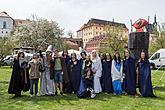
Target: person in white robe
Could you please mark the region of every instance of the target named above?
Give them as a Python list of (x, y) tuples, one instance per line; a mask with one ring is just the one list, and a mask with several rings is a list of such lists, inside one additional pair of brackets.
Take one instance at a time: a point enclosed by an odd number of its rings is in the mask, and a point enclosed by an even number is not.
[(50, 77), (50, 61), (52, 57), (52, 50), (50, 49), (50, 45), (46, 51), (46, 55), (43, 59), (43, 66), (45, 69), (45, 71), (43, 72), (41, 72), (41, 76), (40, 89), (40, 95), (54, 95), (55, 91), (54, 84), (54, 80), (51, 80)]
[(95, 49), (94, 51), (93, 49), (92, 54), (92, 61), (93, 63), (92, 68), (95, 74), (94, 75), (94, 91), (95, 93), (99, 93), (103, 91), (102, 90), (100, 82), (100, 78), (102, 75), (102, 65), (101, 60), (98, 56)]

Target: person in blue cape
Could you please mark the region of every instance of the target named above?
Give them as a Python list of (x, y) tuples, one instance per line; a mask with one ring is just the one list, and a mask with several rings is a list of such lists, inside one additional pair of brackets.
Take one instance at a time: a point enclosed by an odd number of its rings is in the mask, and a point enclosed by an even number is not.
[(152, 87), (151, 74), (150, 63), (149, 61), (146, 57), (145, 52), (141, 52), (141, 55), (137, 65), (138, 78), (139, 90), (142, 96), (145, 97), (155, 97), (155, 94), (154, 96)]
[(68, 64), (67, 68), (69, 76), (70, 82), (70, 91), (67, 92), (70, 93), (74, 92), (76, 95), (79, 87), (81, 75), (81, 65), (80, 61), (76, 58), (76, 54), (74, 53), (71, 54), (71, 59)]
[(122, 89), (123, 75), (123, 61), (121, 59), (119, 52), (116, 52), (114, 56), (114, 59), (112, 60), (111, 73), (113, 85), (114, 95), (121, 95), (122, 93)]
[(126, 94), (131, 95), (136, 95), (136, 72), (135, 65), (135, 61), (130, 55), (130, 53), (128, 49), (127, 48), (124, 52), (125, 56), (124, 67), (125, 78), (124, 81), (124, 87), (125, 85), (124, 89), (126, 93)]
[(106, 53), (105, 59), (102, 63), (103, 70), (102, 75), (102, 86), (103, 92), (112, 93), (113, 93), (112, 79), (111, 74), (111, 65), (112, 61), (111, 56), (109, 53)]

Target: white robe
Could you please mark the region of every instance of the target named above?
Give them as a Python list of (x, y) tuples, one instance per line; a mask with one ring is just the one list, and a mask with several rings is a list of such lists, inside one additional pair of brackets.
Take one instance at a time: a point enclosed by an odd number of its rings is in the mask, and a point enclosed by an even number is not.
[(55, 88), (54, 84), (54, 80), (51, 80), (50, 77), (50, 70), (48, 66), (48, 61), (47, 63), (45, 59), (44, 64), (44, 65), (46, 69), (45, 71), (41, 73), (41, 77), (40, 88), (40, 94), (43, 95), (53, 95), (55, 91), (54, 86)]
[(94, 92), (97, 93), (103, 92), (102, 91), (102, 90), (100, 82), (100, 78), (102, 75), (102, 65), (101, 60), (98, 56), (98, 58), (96, 58), (93, 60), (91, 61), (93, 62), (92, 69), (96, 71), (96, 74), (94, 76)]
[(120, 80), (122, 82), (124, 77), (123, 74), (123, 61), (121, 59), (121, 66), (120, 71), (117, 70), (115, 66), (115, 61), (113, 59), (112, 62), (111, 71), (112, 81), (116, 80)]

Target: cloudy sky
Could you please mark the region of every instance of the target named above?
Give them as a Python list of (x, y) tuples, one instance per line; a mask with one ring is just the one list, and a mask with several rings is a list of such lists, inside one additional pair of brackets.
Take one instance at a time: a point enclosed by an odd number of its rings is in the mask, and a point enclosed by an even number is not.
[(65, 29), (65, 32), (71, 31), (75, 32), (85, 23), (91, 18), (97, 18), (101, 19), (110, 20), (110, 22), (113, 18), (117, 22), (121, 22), (126, 24), (129, 29), (130, 27), (130, 18), (134, 21), (141, 17), (142, 18), (146, 18), (146, 20), (149, 15), (150, 17), (150, 22), (154, 21), (153, 20), (154, 14), (156, 14), (158, 19), (159, 23), (164, 22), (165, 22), (165, 1), (163, 0), (0, 0), (0, 12), (2, 11), (6, 11), (9, 15), (15, 19), (22, 19), (31, 18), (31, 15), (37, 15), (37, 16), (51, 20), (57, 21), (61, 27)]

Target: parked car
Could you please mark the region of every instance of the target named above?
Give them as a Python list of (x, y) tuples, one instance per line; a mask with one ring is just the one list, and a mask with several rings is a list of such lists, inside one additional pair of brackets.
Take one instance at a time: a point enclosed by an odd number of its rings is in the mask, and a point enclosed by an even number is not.
[(165, 68), (165, 49), (160, 49), (152, 55), (149, 59), (151, 67), (152, 68)]
[(3, 60), (3, 62), (4, 64), (12, 67), (14, 59), (15, 58), (11, 55), (6, 56)]

